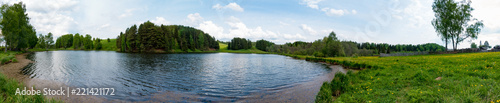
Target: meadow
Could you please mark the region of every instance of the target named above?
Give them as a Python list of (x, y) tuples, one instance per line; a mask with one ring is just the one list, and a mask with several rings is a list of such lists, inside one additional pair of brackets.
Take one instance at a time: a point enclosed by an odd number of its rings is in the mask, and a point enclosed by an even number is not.
[(342, 65), (345, 67), (353, 69), (360, 69), (360, 71), (354, 72), (349, 72), (346, 74), (337, 74), (331, 82), (325, 82), (322, 86), (320, 91), (316, 97), (316, 102), (353, 102), (357, 103), (370, 102), (456, 102), (483, 102), (500, 103), (500, 52), (486, 52), (484, 53), (444, 54), (445, 55), (430, 55), (391, 57), (339, 57), (327, 58), (305, 57), (306, 60), (315, 61), (319, 61)]
[(233, 50), (229, 50), (228, 47), (228, 45), (223, 43), (219, 43), (219, 45), (220, 49), (218, 50), (219, 52), (234, 53), (248, 53), (263, 54), (270, 54), (267, 52), (256, 49), (256, 47), (254, 46), (250, 49)]

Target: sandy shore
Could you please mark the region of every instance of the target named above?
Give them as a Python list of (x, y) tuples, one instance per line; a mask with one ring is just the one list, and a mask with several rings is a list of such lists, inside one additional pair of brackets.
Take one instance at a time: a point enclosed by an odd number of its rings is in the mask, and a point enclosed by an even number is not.
[[(22, 83), (24, 87), (20, 88), (21, 89), (25, 87), (28, 88), (34, 87), (38, 90), (42, 90), (44, 88), (56, 89), (60, 89), (62, 87), (63, 89), (67, 89), (68, 87), (71, 89), (75, 87), (70, 87), (62, 83), (54, 82), (55, 81), (37, 79), (35, 78), (31, 78), (27, 75), (22, 74), (22, 69), (29, 64), (35, 62), (26, 58), (26, 56), (30, 53), (22, 53), (24, 54), (20, 54), (16, 55), (17, 63), (10, 63), (3, 65), (0, 66), (0, 72), (2, 73), (9, 78), (14, 79), (18, 81), (18, 83)], [(45, 96), (45, 97), (54, 99), (58, 99), (64, 102), (71, 103), (92, 102), (90, 103), (109, 102), (121, 102), (119, 101), (110, 101), (106, 99), (100, 97), (92, 96), (76, 96), (70, 95), (72, 96)]]

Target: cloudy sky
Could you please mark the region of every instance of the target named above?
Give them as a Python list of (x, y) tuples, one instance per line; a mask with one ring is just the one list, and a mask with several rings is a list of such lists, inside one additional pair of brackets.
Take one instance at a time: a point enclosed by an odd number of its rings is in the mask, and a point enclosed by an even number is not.
[[(328, 35), (333, 30), (341, 40), (350, 40), (360, 42), (370, 42), (396, 44), (412, 44), (433, 43), (444, 44), (436, 34), (431, 22), (434, 17), (431, 7), (433, 0), (146, 0), (27, 0), (22, 0), (26, 5), (30, 22), (36, 29), (37, 33), (46, 34), (51, 31), (57, 37), (64, 34), (72, 33), (89, 34), (94, 37), (105, 38), (115, 38), (127, 28), (135, 24), (139, 24), (148, 20), (158, 25), (162, 24), (169, 25), (188, 25), (202, 30), (222, 41), (227, 41), (234, 37), (243, 37), (253, 40), (266, 39), (281, 44), (286, 42), (301, 41), (313, 41)], [(474, 17), (484, 21), (485, 26), (478, 39), (471, 42), (489, 41), (490, 45), (500, 44), (500, 5), (500, 0), (473, 0)], [(2, 0), (2, 3), (15, 3), (21, 0)], [(465, 41), (459, 47), (470, 47), (470, 42)]]

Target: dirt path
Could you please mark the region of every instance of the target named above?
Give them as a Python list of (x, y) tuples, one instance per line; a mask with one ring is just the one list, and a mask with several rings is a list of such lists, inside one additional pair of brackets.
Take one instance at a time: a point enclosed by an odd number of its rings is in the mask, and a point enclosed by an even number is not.
[(23, 83), (25, 84), (31, 80), (29, 77), (29, 76), (21, 74), (21, 70), (30, 63), (33, 63), (33, 61), (26, 59), (26, 55), (29, 53), (25, 53), (17, 55), (16, 54), (16, 59), (19, 61), (16, 63), (10, 63), (3, 65), (0, 66), (1, 72), (9, 78), (12, 78), (18, 81), (18, 83)]

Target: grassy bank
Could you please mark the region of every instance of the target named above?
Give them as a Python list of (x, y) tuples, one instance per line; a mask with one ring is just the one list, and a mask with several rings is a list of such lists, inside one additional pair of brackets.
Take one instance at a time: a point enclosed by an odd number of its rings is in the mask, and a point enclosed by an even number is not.
[(13, 62), (17, 62), (16, 58), (15, 57), (16, 54), (19, 54), (19, 52), (11, 52), (13, 51), (3, 52), (4, 51), (0, 52), (0, 64), (3, 64), (1, 65)]
[(99, 42), (102, 44), (102, 49), (100, 50), (107, 51), (116, 51), (118, 50), (116, 46), (116, 39), (110, 39), (109, 43), (107, 40), (108, 39), (103, 39)]
[(500, 52), (489, 52), (487, 53), (447, 54), (443, 55), (431, 55), (398, 57), (360, 57), (354, 58), (350, 57), (328, 58), (321, 58), (307, 57), (306, 60), (323, 61), (335, 64), (339, 64), (351, 68), (361, 68), (361, 71), (354, 73), (349, 73), (345, 76), (337, 75), (332, 82), (324, 84), (317, 96), (317, 102), (331, 102), (335, 97), (335, 102), (493, 102), (497, 103), (500, 102)]
[[(60, 102), (58, 101), (50, 100), (45, 98), (41, 95), (28, 95), (30, 96), (24, 95), (15, 95), (15, 94), (17, 88), (23, 89), (24, 87), (23, 85), (12, 79), (8, 79), (4, 74), (0, 73), (0, 103), (35, 103), (54, 102)], [(5, 58), (12, 60), (10, 61), (12, 62), (16, 62), (15, 57), (14, 55), (19, 53), (21, 52), (14, 52), (10, 51), (6, 53), (2, 52), (0, 54), (0, 59), (1, 57), (3, 62)], [(4, 65), (3, 63), (1, 64)]]
[(220, 50), (219, 48), (218, 52), (233, 53), (248, 53), (263, 54), (270, 54), (267, 52), (259, 50), (254, 47), (253, 47), (250, 49), (234, 50), (228, 50), (228, 46), (227, 44), (219, 43)]
[(50, 100), (43, 97), (45, 96), (39, 95), (15, 95), (16, 89), (18, 88), (22, 89), (25, 87), (21, 84), (20, 84), (15, 80), (10, 79), (6, 78), (3, 74), (0, 74), (0, 102), (5, 103), (37, 103), (54, 102), (58, 102), (60, 101)]

